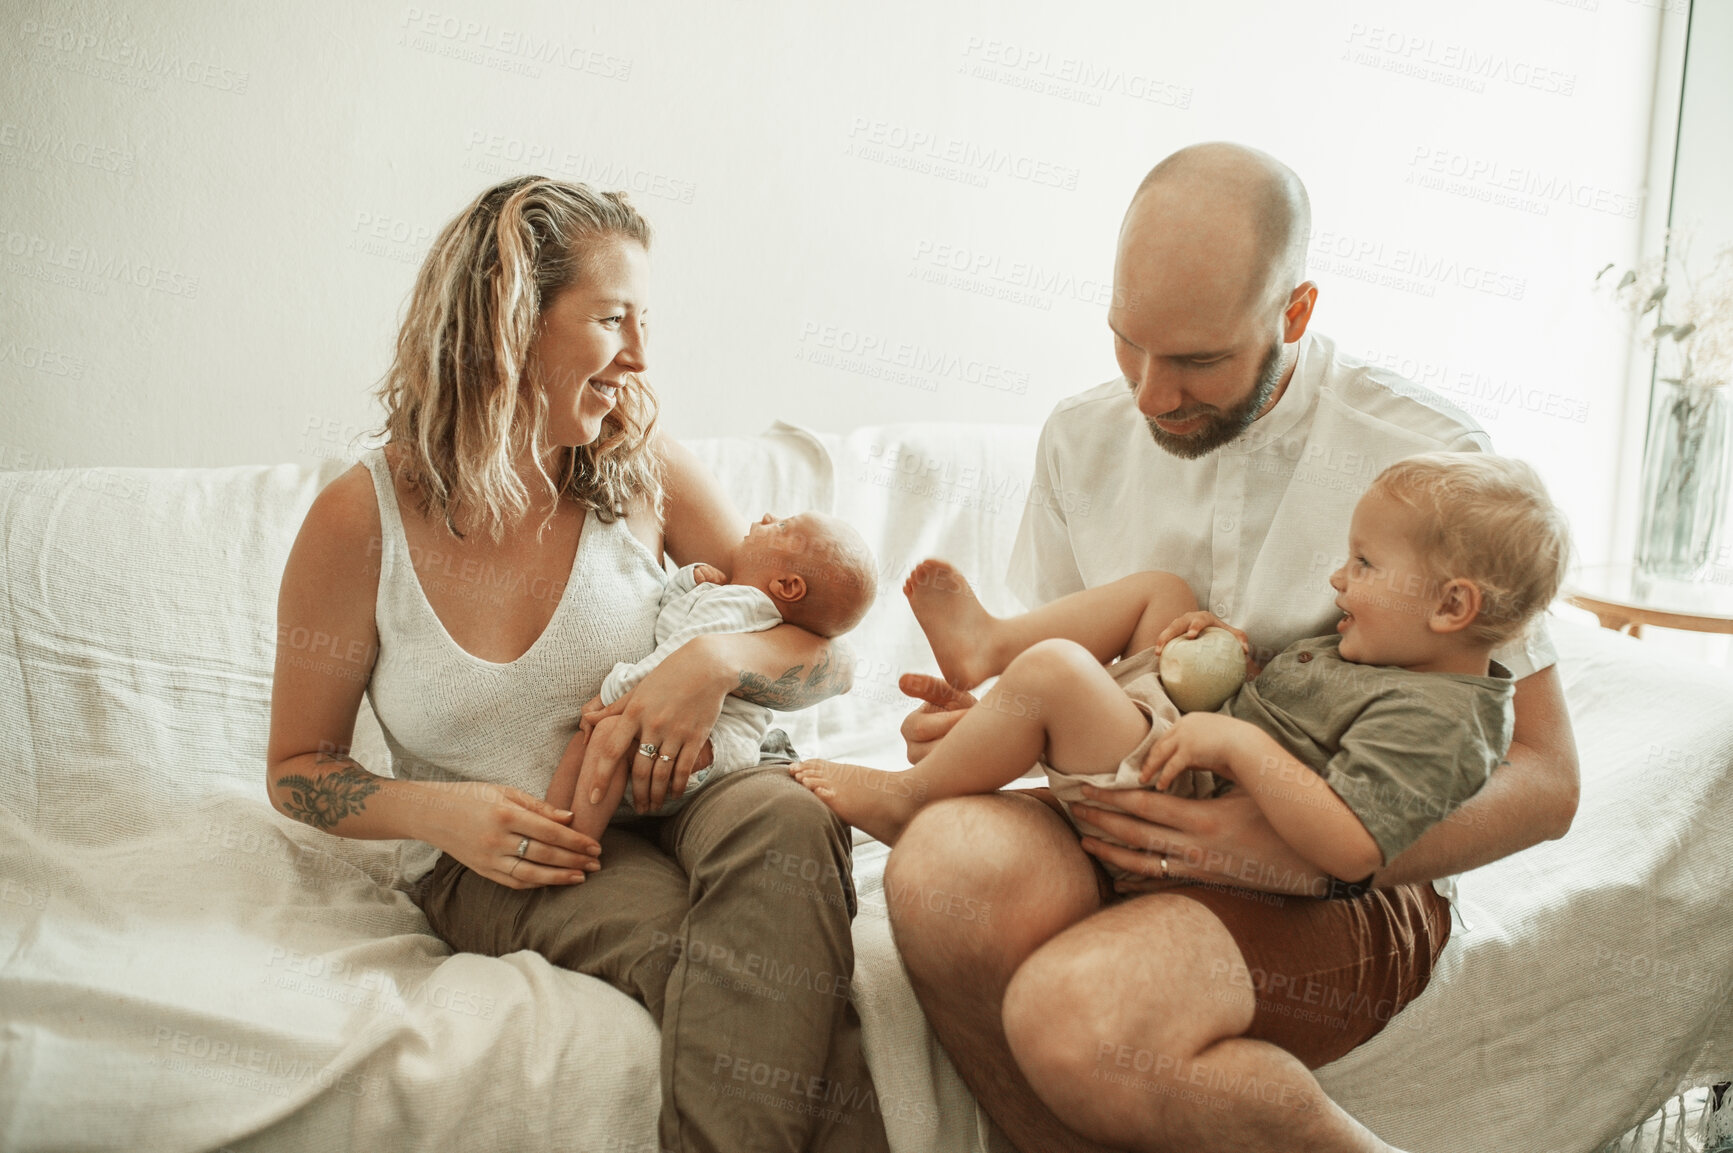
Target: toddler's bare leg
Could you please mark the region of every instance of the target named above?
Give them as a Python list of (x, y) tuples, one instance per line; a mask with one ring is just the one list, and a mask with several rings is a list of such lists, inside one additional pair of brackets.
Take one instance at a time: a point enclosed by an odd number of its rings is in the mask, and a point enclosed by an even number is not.
[(792, 773), (846, 821), (888, 844), (894, 844), (915, 814), (930, 801), (994, 791), (1021, 775), (1043, 756), (1061, 771), (1080, 774), (1112, 771), (1146, 735), (1150, 724), (1091, 653), (1072, 641), (1052, 640), (1039, 642), (1014, 659), (994, 687), (920, 763), (900, 773), (814, 760), (795, 766)]
[(1079, 643), (1101, 662), (1148, 647), (1169, 623), (1198, 606), (1186, 582), (1169, 573), (1145, 572), (1064, 597), (1023, 615), (1001, 618), (988, 614), (963, 576), (948, 562), (927, 559), (914, 569), (903, 589), (948, 681), (965, 690), (1003, 672), (1017, 655), (1041, 640), (1061, 638)]

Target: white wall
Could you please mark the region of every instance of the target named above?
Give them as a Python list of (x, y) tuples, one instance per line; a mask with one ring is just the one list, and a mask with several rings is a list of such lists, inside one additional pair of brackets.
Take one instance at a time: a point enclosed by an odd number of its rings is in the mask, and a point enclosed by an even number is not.
[[(1448, 6), (1368, 0), (1327, 3), (877, 3), (510, 3), (42, 4), (5, 0), (0, 26), (0, 468), (98, 464), (213, 465), (337, 456), (375, 417), (368, 391), (387, 363), (397, 318), (428, 237), (477, 192), (500, 177), (534, 169), (635, 188), (657, 231), (653, 374), (676, 434), (749, 433), (778, 417), (832, 430), (905, 419), (1039, 422), (1057, 399), (1117, 375), (1102, 319), (1115, 232), (1127, 197), (1148, 165), (1182, 143), (1226, 137), (1269, 149), (1296, 167), (1314, 198), (1318, 328), (1452, 396), (1484, 422), (1502, 449), (1535, 460), (1569, 508), (1588, 558), (1606, 551), (1623, 414), (1627, 334), (1588, 287), (1596, 268), (1637, 256), (1661, 0), (1475, 0)], [(873, 375), (901, 359), (932, 366), (900, 384)]]

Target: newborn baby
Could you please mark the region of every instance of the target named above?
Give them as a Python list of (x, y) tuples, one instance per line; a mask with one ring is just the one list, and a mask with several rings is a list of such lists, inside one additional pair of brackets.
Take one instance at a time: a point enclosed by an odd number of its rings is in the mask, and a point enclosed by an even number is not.
[[(655, 631), (656, 650), (637, 664), (616, 664), (596, 698), (584, 706), (580, 727), (562, 757), (547, 793), (548, 802), (575, 812), (571, 827), (597, 839), (609, 821), (672, 814), (704, 783), (730, 771), (760, 763), (760, 745), (771, 720), (770, 710), (732, 695), (724, 698), (721, 712), (711, 733), (712, 764), (691, 774), (682, 797), (671, 797), (651, 813), (638, 814), (623, 797), (629, 774), (617, 771), (605, 782), (598, 771), (582, 772), (584, 738), (613, 720), (593, 716), (631, 690), (676, 649), (700, 634), (757, 632), (788, 622), (827, 639), (846, 633), (859, 623), (876, 596), (876, 561), (859, 533), (839, 518), (811, 512), (781, 519), (768, 514), (750, 528), (736, 554), (733, 578), (703, 562), (684, 567), (671, 577), (661, 598)], [(660, 752), (653, 754), (666, 763), (673, 758)]]

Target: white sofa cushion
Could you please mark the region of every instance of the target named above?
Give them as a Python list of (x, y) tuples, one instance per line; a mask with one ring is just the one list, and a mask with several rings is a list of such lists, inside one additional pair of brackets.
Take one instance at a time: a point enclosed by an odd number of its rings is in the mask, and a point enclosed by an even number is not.
[[(523, 953), (500, 959), (449, 955), (392, 881), (393, 845), (333, 838), (277, 816), (262, 788), (278, 581), (290, 542), (317, 489), (341, 469), (89, 470), (0, 476), (0, 1097), (0, 1148), (301, 1149), (309, 1146), (472, 1149), (479, 1132), (500, 1149), (653, 1149), (656, 1034), (645, 1011), (612, 989)], [(1378, 1037), (1319, 1074), (1331, 1095), (1387, 1139), (1412, 1151), (1589, 1150), (1622, 1132), (1684, 1085), (1726, 1079), (1733, 1057), (1733, 681), (1704, 667), (1681, 671), (1632, 640), (1560, 621), (1555, 630), (1583, 765), (1583, 801), (1572, 833), (1463, 876), (1461, 890), (1473, 931), (1453, 937), (1427, 992)], [(862, 527), (880, 560), (881, 598), (856, 635), (857, 691), (790, 721), (800, 748), (892, 766), (900, 763), (898, 671), (934, 667), (899, 591), (903, 571), (925, 554), (960, 563), (995, 610), (1015, 608), (1002, 582), (1033, 454), (1034, 428), (908, 425), (823, 437), (781, 427), (762, 437), (696, 443), (747, 513), (827, 506)], [(856, 1000), (894, 1149), (978, 1148), (982, 1139), (968, 1095), (922, 1021), (890, 939), (881, 890), (882, 846), (857, 848)], [(386, 764), (364, 729), (357, 750), (364, 764)]]

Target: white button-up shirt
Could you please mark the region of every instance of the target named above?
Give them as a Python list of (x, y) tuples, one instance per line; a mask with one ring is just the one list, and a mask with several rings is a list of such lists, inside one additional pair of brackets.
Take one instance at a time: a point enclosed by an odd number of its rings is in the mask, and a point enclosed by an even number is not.
[[(1355, 504), (1379, 472), (1402, 458), (1430, 451), (1492, 451), (1488, 436), (1471, 418), (1436, 394), (1385, 370), (1342, 356), (1328, 337), (1306, 334), (1291, 379), (1277, 404), (1235, 441), (1196, 460), (1181, 459), (1157, 447), (1123, 377), (1060, 402), (1042, 429), (1030, 494), (1013, 548), (1009, 587), (1030, 607), (1140, 571), (1165, 570), (1186, 579), (1198, 603), (1247, 633), (1261, 662), (1302, 638), (1330, 634), (1340, 617), (1328, 578), (1346, 559), (1349, 527)], [(1493, 657), (1520, 679), (1557, 662), (1544, 622), (1538, 620), (1526, 639), (1498, 648)], [(1435, 880), (1435, 889), (1455, 906), (1455, 877)]]
[[(1491, 451), (1489, 439), (1472, 419), (1440, 397), (1385, 370), (1341, 356), (1327, 337), (1309, 334), (1301, 339), (1293, 376), (1277, 404), (1232, 443), (1193, 461), (1177, 457), (1156, 446), (1126, 380), (1118, 379), (1060, 402), (1042, 429), (1030, 494), (1013, 548), (1009, 587), (1030, 607), (1140, 571), (1165, 570), (1186, 579), (1198, 603), (1246, 632), (1263, 660), (1300, 639), (1332, 633), (1340, 615), (1328, 578), (1346, 560), (1349, 523), (1357, 501), (1380, 471), (1402, 458), (1430, 451)], [(1525, 641), (1506, 645), (1493, 654), (1519, 680), (1557, 660), (1541, 622)]]

